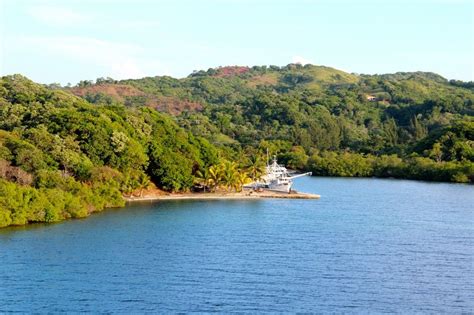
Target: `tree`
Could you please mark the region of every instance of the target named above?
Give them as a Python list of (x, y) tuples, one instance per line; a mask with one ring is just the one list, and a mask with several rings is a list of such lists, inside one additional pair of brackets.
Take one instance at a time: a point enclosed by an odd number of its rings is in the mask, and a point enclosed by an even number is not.
[(247, 173), (241, 171), (236, 175), (236, 179), (234, 187), (237, 192), (241, 192), (243, 188), (244, 185), (248, 184), (252, 181), (249, 177)]
[(385, 136), (389, 145), (394, 146), (398, 144), (398, 127), (395, 120), (391, 118), (384, 124), (384, 128)]
[(436, 142), (433, 146), (430, 152), (429, 151), (429, 156), (437, 162), (441, 162), (442, 161), (443, 153), (441, 144), (438, 142)]
[(410, 122), (410, 126), (412, 131), (412, 134), (415, 140), (419, 140), (423, 138), (427, 135), (427, 129), (423, 124), (418, 118), (417, 116), (414, 116)]
[(203, 185), (204, 189), (204, 192), (206, 192), (206, 188), (210, 187), (212, 183), (210, 172), (209, 168), (205, 168), (203, 171), (199, 170), (196, 173), (196, 179), (199, 184)]
[(222, 166), (222, 174), (221, 181), (224, 187), (228, 190), (232, 189), (230, 188), (235, 188), (238, 182), (238, 177), (239, 173), (237, 169), (237, 164), (234, 162), (225, 161)]
[(145, 173), (141, 172), (138, 178), (137, 183), (138, 189), (140, 190), (139, 195), (141, 198), (143, 195), (143, 190), (148, 188), (150, 184), (151, 183), (149, 178)]
[(138, 186), (138, 182), (136, 178), (130, 174), (125, 174), (124, 178), (121, 185), (121, 190), (125, 195), (130, 196), (131, 196), (133, 192)]
[(291, 151), (281, 156), (282, 159), (287, 166), (294, 169), (303, 169), (306, 165), (308, 161), (308, 156), (305, 151), (303, 147), (299, 146), (294, 146), (291, 150)]
[(255, 182), (261, 179), (261, 178), (265, 173), (265, 163), (261, 157), (262, 156), (256, 155), (251, 155), (248, 160), (248, 162), (245, 168), (250, 177), (250, 179), (254, 182)]

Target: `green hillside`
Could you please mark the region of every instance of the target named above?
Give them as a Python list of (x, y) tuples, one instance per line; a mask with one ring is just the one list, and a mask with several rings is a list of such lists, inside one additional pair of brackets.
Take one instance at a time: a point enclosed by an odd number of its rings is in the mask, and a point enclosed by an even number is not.
[(25, 224), (29, 222), (53, 222), (73, 217), (83, 217), (107, 207), (124, 206), (122, 195), (148, 187), (151, 180), (164, 190), (173, 191), (189, 190), (193, 185), (195, 171), (217, 163), (218, 152), (209, 142), (182, 129), (168, 116), (146, 107), (128, 109), (119, 105), (93, 105), (67, 92), (48, 89), (19, 75), (2, 77), (0, 84), (0, 226)]
[(83, 217), (105, 208), (124, 205), (122, 195), (139, 194), (144, 189), (155, 186), (164, 191), (188, 191), (197, 188), (239, 190), (245, 182), (261, 174), (266, 148), (290, 168), (313, 171), (314, 175), (339, 176), (371, 176), (474, 183), (474, 95), (472, 82), (449, 81), (436, 74), (420, 72), (377, 75), (355, 75), (327, 67), (291, 64), (287, 66), (225, 67), (194, 72), (186, 78), (156, 77), (118, 81), (108, 78), (100, 78), (95, 82), (82, 80), (76, 87), (37, 84), (20, 75), (7, 76), (0, 78), (0, 226), (19, 225), (31, 222), (54, 222), (69, 218)]
[[(325, 67), (308, 65), (304, 66), (292, 64), (284, 67), (226, 67), (195, 72), (186, 78), (153, 77), (136, 80), (126, 80), (110, 84), (131, 86), (143, 93), (142, 101), (133, 102), (133, 96), (123, 102), (105, 94), (89, 95), (85, 98), (97, 103), (118, 102), (131, 106), (147, 105), (146, 99), (174, 99), (176, 104), (196, 104), (192, 108), (188, 106), (175, 111), (176, 120), (194, 134), (203, 136), (217, 144), (223, 139), (235, 139), (239, 146), (257, 145), (262, 141), (285, 141), (285, 147), (302, 146), (308, 156), (317, 151), (340, 151), (379, 155), (384, 154), (396, 154), (404, 158), (413, 154), (428, 157), (428, 153), (420, 151), (420, 143), (429, 141), (435, 135), (448, 133), (459, 124), (469, 126), (474, 116), (474, 94), (472, 89), (463, 87), (462, 82), (449, 81), (434, 73), (419, 72), (378, 75), (356, 75)], [(472, 139), (466, 139), (460, 147), (457, 160), (472, 160)], [(449, 161), (452, 154), (447, 152), (454, 149), (449, 144), (444, 144), (443, 160)], [(93, 84), (94, 89), (101, 85)]]

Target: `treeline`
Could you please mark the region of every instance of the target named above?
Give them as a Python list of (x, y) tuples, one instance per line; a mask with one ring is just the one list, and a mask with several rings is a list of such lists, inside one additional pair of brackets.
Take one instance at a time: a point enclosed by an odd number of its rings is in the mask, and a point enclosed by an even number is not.
[(398, 178), (433, 181), (440, 181), (464, 183), (474, 182), (474, 163), (468, 161), (458, 162), (437, 162), (425, 157), (411, 157), (406, 159), (402, 159), (395, 155), (386, 155), (378, 156), (349, 153), (323, 152), (308, 159), (306, 168), (314, 173), (313, 175), (326, 176), (363, 177)]
[[(51, 185), (43, 185), (38, 182), (35, 186), (23, 185), (13, 182), (9, 182), (0, 178), (0, 227), (4, 227), (10, 225), (22, 225), (33, 222), (55, 222), (70, 218), (80, 218), (85, 217), (94, 212), (100, 211), (107, 207), (117, 207), (124, 206), (125, 202), (115, 182), (111, 181), (86, 185), (82, 183), (77, 182), (72, 179), (64, 180), (62, 184), (58, 184), (60, 175), (58, 175), (54, 183), (50, 182)], [(47, 186), (53, 187), (55, 188), (47, 188)]]

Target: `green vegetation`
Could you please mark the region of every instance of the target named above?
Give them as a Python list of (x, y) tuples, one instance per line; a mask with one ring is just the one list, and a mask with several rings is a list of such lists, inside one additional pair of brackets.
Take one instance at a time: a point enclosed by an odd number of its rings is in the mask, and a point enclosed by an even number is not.
[(345, 153), (325, 152), (321, 154), (316, 154), (309, 159), (308, 163), (308, 167), (315, 175), (328, 176), (363, 177), (386, 177), (429, 180), (436, 181), (447, 181), (465, 183), (471, 182), (474, 172), (474, 163), (468, 161), (456, 162), (436, 162), (429, 158), (413, 156), (404, 160), (395, 155), (384, 155), (380, 156), (366, 155), (345, 152)]
[(215, 191), (219, 188), (229, 192), (231, 190), (238, 192), (242, 191), (244, 185), (260, 179), (264, 175), (265, 165), (257, 154), (249, 158), (244, 157), (244, 162), (240, 164), (228, 161), (223, 161), (217, 165), (213, 165), (201, 171), (196, 171), (196, 183), (202, 186), (204, 191)]
[(163, 189), (171, 191), (189, 190), (193, 185), (195, 172), (217, 162), (219, 151), (204, 138), (195, 136), (181, 128), (169, 116), (148, 108), (138, 108), (128, 109), (121, 104), (94, 105), (63, 91), (48, 89), (17, 75), (1, 78), (0, 87), (0, 226), (25, 224), (29, 222), (54, 222), (73, 217), (83, 217), (107, 207), (124, 206), (122, 195), (142, 190), (150, 184), (150, 180)]
[[(179, 80), (167, 77), (158, 77), (121, 81), (116, 83), (129, 85), (141, 91), (144, 98), (165, 97), (181, 101), (201, 103), (202, 111), (183, 111), (175, 117), (180, 126), (197, 136), (202, 136), (218, 147), (222, 147), (231, 155), (247, 148), (269, 148), (272, 154), (277, 154), (280, 161), (295, 169), (314, 171), (315, 175), (348, 176), (386, 176), (427, 180), (473, 182), (474, 174), (471, 167), (474, 160), (474, 95), (472, 82), (449, 81), (434, 73), (418, 72), (381, 75), (358, 75), (345, 73), (328, 67), (292, 64), (284, 67), (227, 67), (194, 72), (187, 78)], [(348, 171), (325, 170), (321, 161), (315, 170), (315, 161), (329, 160), (333, 153), (347, 158), (340, 161)], [(386, 156), (395, 157), (401, 160), (399, 166), (385, 175), (377, 169), (375, 161), (386, 161)]]
[(282, 67), (227, 67), (194, 72), (187, 78), (156, 77), (122, 81), (100, 78), (95, 82), (82, 80), (76, 87), (63, 88), (55, 84), (45, 86), (34, 83), (19, 74), (0, 78), (0, 226), (17, 225), (33, 222), (54, 222), (69, 218), (80, 218), (105, 208), (123, 206), (123, 195), (141, 195), (144, 189), (154, 185), (163, 190), (176, 192), (192, 190), (198, 185), (207, 190), (223, 189), (239, 191), (243, 184), (262, 175), (262, 154), (267, 149), (290, 168), (312, 171), (314, 175), (337, 176), (371, 176), (474, 183), (474, 94), (472, 82), (449, 81), (435, 74), (421, 72), (380, 75), (355, 75), (327, 67), (292, 65)]

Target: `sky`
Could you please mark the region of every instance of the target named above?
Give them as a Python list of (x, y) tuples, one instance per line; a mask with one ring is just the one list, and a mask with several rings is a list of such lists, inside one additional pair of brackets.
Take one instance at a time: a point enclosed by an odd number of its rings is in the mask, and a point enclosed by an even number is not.
[(117, 79), (162, 75), (185, 77), (193, 71), (228, 65), (285, 65), (291, 63), (307, 63), (329, 66), (349, 72), (370, 74), (403, 71), (432, 71), (449, 79), (474, 80), (474, 0), (291, 0), (120, 0), (44, 1), (0, 0), (0, 75), (20, 73), (37, 82), (66, 84), (108, 76)]

